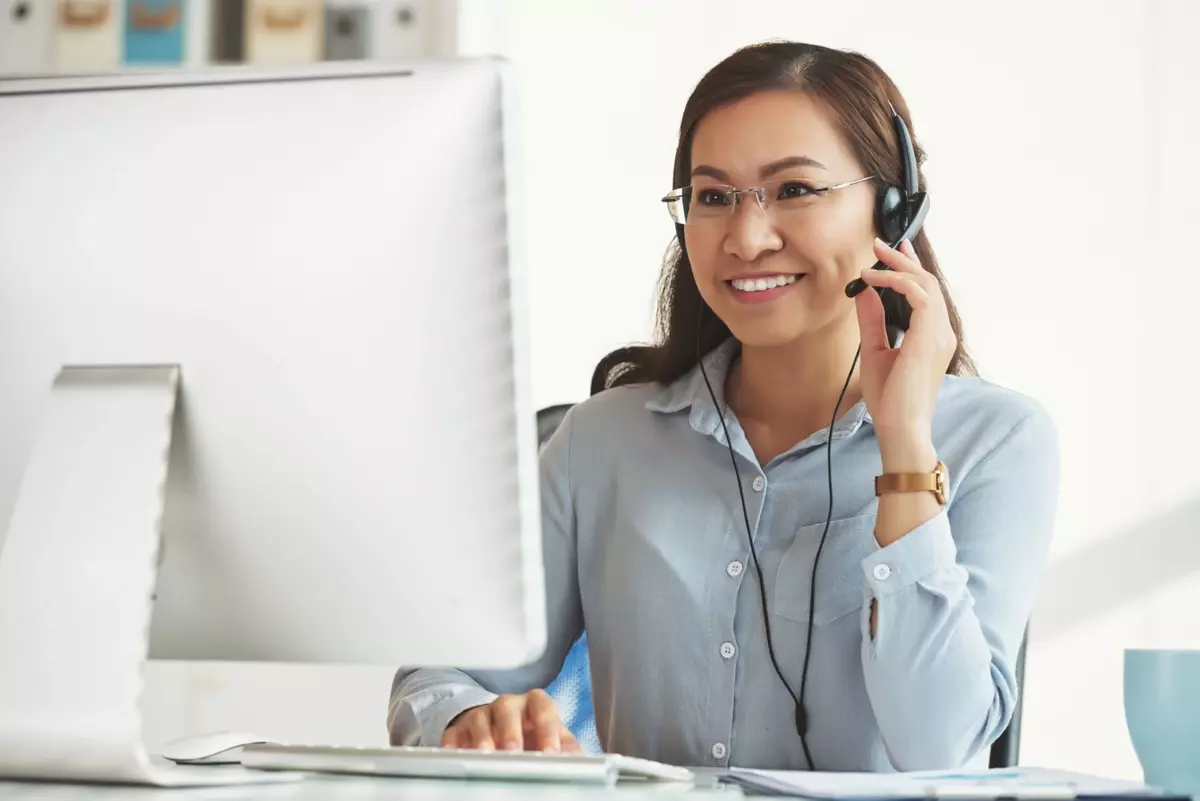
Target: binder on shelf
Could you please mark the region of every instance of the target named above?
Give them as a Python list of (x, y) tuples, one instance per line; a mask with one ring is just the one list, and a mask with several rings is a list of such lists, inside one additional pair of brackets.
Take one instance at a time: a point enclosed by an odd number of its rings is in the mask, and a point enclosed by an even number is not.
[(245, 61), (254, 64), (297, 64), (321, 61), (323, 50), (324, 13), (322, 0), (247, 0), (245, 12)]
[(187, 1), (183, 0), (127, 0), (126, 5), (124, 33), (124, 63), (132, 65), (182, 65), (185, 58), (188, 17)]
[(213, 62), (220, 64), (241, 63), (245, 57), (245, 39), (246, 17), (245, 0), (209, 0), (210, 11), (208, 21), (210, 28), (209, 48)]
[(185, 0), (186, 11), (184, 24), (183, 65), (190, 68), (202, 68), (214, 62), (213, 30), (212, 26), (215, 18), (215, 8), (217, 4), (214, 0)]
[(329, 60), (359, 60), (372, 58), (372, 43), (374, 16), (369, 4), (361, 2), (334, 2), (330, 0), (325, 4), (324, 37), (324, 59)]
[(56, 15), (53, 28), (53, 67), (56, 71), (88, 73), (113, 71), (120, 66), (123, 3), (119, 0), (57, 0)]
[(52, 62), (51, 39), (55, 20), (54, 5), (43, 0), (18, 0), (0, 4), (0, 77), (45, 74), (51, 70)]
[(380, 60), (394, 62), (411, 61), (429, 57), (433, 53), (434, 13), (434, 3), (429, 0), (380, 0), (375, 5), (375, 10), (372, 41), (372, 57)]

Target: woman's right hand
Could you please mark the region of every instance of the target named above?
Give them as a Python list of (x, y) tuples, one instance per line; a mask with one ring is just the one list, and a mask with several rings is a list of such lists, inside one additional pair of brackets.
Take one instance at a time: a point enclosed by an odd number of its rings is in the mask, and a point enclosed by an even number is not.
[(452, 720), (442, 736), (441, 746), (447, 748), (463, 748), (484, 750), (541, 751), (576, 753), (581, 751), (579, 743), (562, 722), (554, 701), (544, 690), (537, 689), (521, 695), (503, 695), (489, 704), (468, 709)]

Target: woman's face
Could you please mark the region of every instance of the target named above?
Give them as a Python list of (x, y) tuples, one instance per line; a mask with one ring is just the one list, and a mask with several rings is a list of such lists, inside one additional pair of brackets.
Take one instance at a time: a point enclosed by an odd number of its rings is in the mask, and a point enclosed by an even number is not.
[[(864, 172), (822, 105), (808, 95), (790, 92), (763, 92), (711, 112), (698, 123), (693, 136), (691, 156), (693, 193), (684, 238), (698, 289), (707, 303), (745, 346), (776, 347), (821, 330), (853, 313), (853, 301), (845, 296), (845, 286), (873, 262), (875, 182), (869, 180), (827, 193), (807, 193), (864, 177)], [(731, 206), (720, 191), (729, 188), (766, 187), (764, 211), (753, 193), (741, 194)]]

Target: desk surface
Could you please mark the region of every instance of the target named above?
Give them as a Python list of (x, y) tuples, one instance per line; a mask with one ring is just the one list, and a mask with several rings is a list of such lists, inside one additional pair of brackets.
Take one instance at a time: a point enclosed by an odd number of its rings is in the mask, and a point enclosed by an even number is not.
[(621, 782), (612, 787), (579, 784), (450, 780), (425, 780), (316, 775), (296, 783), (195, 789), (170, 789), (135, 787), (11, 782), (0, 782), (0, 797), (6, 801), (338, 801), (345, 799), (360, 801), (536, 801), (555, 799), (595, 799), (605, 797), (628, 801), (654, 801), (687, 797), (691, 801), (707, 798), (713, 801), (731, 801), (743, 797), (738, 787), (716, 783), (715, 772), (698, 771), (695, 785), (635, 781)]

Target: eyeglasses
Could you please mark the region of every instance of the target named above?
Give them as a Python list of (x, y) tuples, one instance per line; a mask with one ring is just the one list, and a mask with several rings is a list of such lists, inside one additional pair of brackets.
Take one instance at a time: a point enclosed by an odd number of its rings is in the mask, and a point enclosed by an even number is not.
[(743, 195), (753, 194), (763, 212), (791, 212), (805, 208), (827, 193), (873, 179), (876, 176), (868, 176), (830, 186), (825, 186), (795, 179), (782, 179), (765, 183), (759, 187), (738, 188), (721, 184), (691, 185), (675, 189), (662, 198), (673, 220), (682, 225), (713, 220), (725, 220), (732, 216)]

